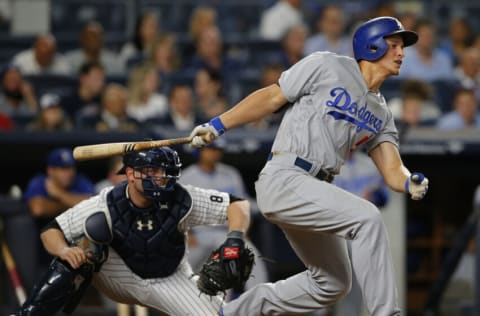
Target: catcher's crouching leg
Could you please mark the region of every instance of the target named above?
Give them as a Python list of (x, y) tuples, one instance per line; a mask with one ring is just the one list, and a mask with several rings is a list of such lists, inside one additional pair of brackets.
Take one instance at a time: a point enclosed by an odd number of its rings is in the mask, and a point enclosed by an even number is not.
[(15, 315), (18, 316), (52, 316), (63, 307), (66, 313), (71, 313), (76, 306), (85, 289), (90, 283), (93, 273), (93, 267), (89, 264), (85, 264), (80, 268), (75, 270), (66, 262), (56, 258), (51, 263), (48, 270), (40, 281), (34, 287), (30, 296)]

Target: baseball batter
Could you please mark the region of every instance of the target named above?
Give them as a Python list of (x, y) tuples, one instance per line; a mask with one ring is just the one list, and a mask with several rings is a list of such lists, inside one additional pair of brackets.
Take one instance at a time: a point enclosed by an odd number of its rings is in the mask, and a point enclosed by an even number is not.
[[(400, 315), (392, 262), (387, 235), (379, 210), (371, 203), (329, 183), (353, 150), (363, 144), (388, 185), (394, 190), (409, 193), (414, 200), (422, 199), (428, 190), (428, 180), (420, 173), (411, 174), (403, 164), (398, 151), (398, 137), (392, 116), (379, 89), (384, 80), (399, 73), (404, 55), (404, 47), (414, 44), (418, 38), (416, 33), (405, 30), (397, 19), (390, 17), (381, 17), (364, 22), (355, 32), (353, 42), (355, 59), (326, 52), (316, 52), (306, 57), (283, 73), (278, 83), (252, 93), (230, 110), (193, 130), (190, 136), (195, 136), (192, 143), (198, 147), (206, 144), (199, 135), (212, 131), (218, 137), (228, 129), (260, 119), (287, 104), (291, 104), (284, 116), (274, 141), (271, 154), (256, 183), (258, 205), (264, 216), (283, 230), (296, 253), (308, 269), (283, 281), (259, 285), (246, 292), (237, 299), (223, 306), (223, 315), (291, 315), (311, 312), (333, 304), (348, 293), (352, 282), (352, 267), (361, 287), (366, 306), (370, 314), (377, 316)], [(347, 252), (347, 239), (352, 241), (352, 253), (350, 258)]]
[(128, 180), (115, 186), (103, 189), (99, 194), (77, 205), (58, 216), (43, 232), (41, 237), (47, 251), (57, 257), (40, 283), (36, 285), (30, 297), (16, 315), (25, 316), (51, 316), (61, 309), (69, 313), (74, 309), (90, 279), (96, 287), (116, 302), (143, 305), (175, 316), (217, 316), (222, 297), (200, 295), (192, 269), (185, 259), (186, 233), (189, 228), (198, 225), (215, 225), (224, 224), (228, 216), (228, 233), (225, 243), (241, 239), (249, 224), (249, 203), (225, 192), (177, 184), (181, 164), (176, 152), (167, 147), (155, 149), (131, 153), (124, 156), (122, 172), (126, 174)]

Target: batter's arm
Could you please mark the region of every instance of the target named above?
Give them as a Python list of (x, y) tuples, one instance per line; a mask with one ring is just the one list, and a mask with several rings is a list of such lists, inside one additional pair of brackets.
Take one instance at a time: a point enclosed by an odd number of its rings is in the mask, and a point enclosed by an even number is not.
[(399, 192), (405, 192), (405, 182), (408, 177), (410, 177), (410, 172), (403, 164), (397, 147), (393, 144), (389, 142), (383, 142), (370, 151), (370, 155), (384, 179), (386, 184), (392, 189)]
[(288, 102), (277, 83), (258, 90), (250, 94), (228, 111), (219, 116), (224, 126), (228, 129), (248, 123), (256, 121), (276, 111)]

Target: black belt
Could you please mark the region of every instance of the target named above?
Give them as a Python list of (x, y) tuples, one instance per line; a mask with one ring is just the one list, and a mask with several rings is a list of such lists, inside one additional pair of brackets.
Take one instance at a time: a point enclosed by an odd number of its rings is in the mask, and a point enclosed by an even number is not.
[[(294, 165), (299, 167), (306, 171), (306, 172), (310, 172), (313, 166), (313, 164), (297, 156), (294, 162)], [(314, 177), (320, 180), (325, 181), (330, 183), (333, 181), (334, 177), (333, 175), (326, 171), (322, 169), (319, 170), (319, 171)], [(274, 155), (270, 152), (268, 156), (267, 161), (271, 160), (273, 156)]]

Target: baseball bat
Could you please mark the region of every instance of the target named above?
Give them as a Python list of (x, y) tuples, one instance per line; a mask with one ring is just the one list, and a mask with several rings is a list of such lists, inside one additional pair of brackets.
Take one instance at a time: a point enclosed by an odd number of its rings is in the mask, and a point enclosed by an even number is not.
[[(75, 147), (73, 151), (73, 155), (76, 160), (81, 161), (105, 158), (124, 154), (130, 152), (150, 149), (159, 147), (190, 143), (194, 137), (183, 137), (181, 138), (175, 138), (162, 140), (158, 140), (134, 142), (128, 142), (108, 143), (89, 145)], [(210, 142), (214, 140), (215, 136), (211, 133), (207, 133), (201, 136), (205, 141)]]
[(16, 297), (18, 301), (19, 305), (21, 305), (25, 302), (26, 298), (26, 293), (24, 287), (22, 283), (14, 260), (10, 250), (6, 242), (3, 237), (3, 220), (0, 224), (0, 231), (2, 235), (0, 243), (1, 243), (1, 250), (4, 262), (8, 272), (13, 288), (14, 288)]
[[(130, 306), (129, 304), (117, 303), (117, 316), (130, 316)], [(148, 309), (145, 307), (137, 305), (134, 305), (135, 316), (148, 316)]]
[(117, 303), (117, 316), (130, 316), (130, 305), (121, 303)]

